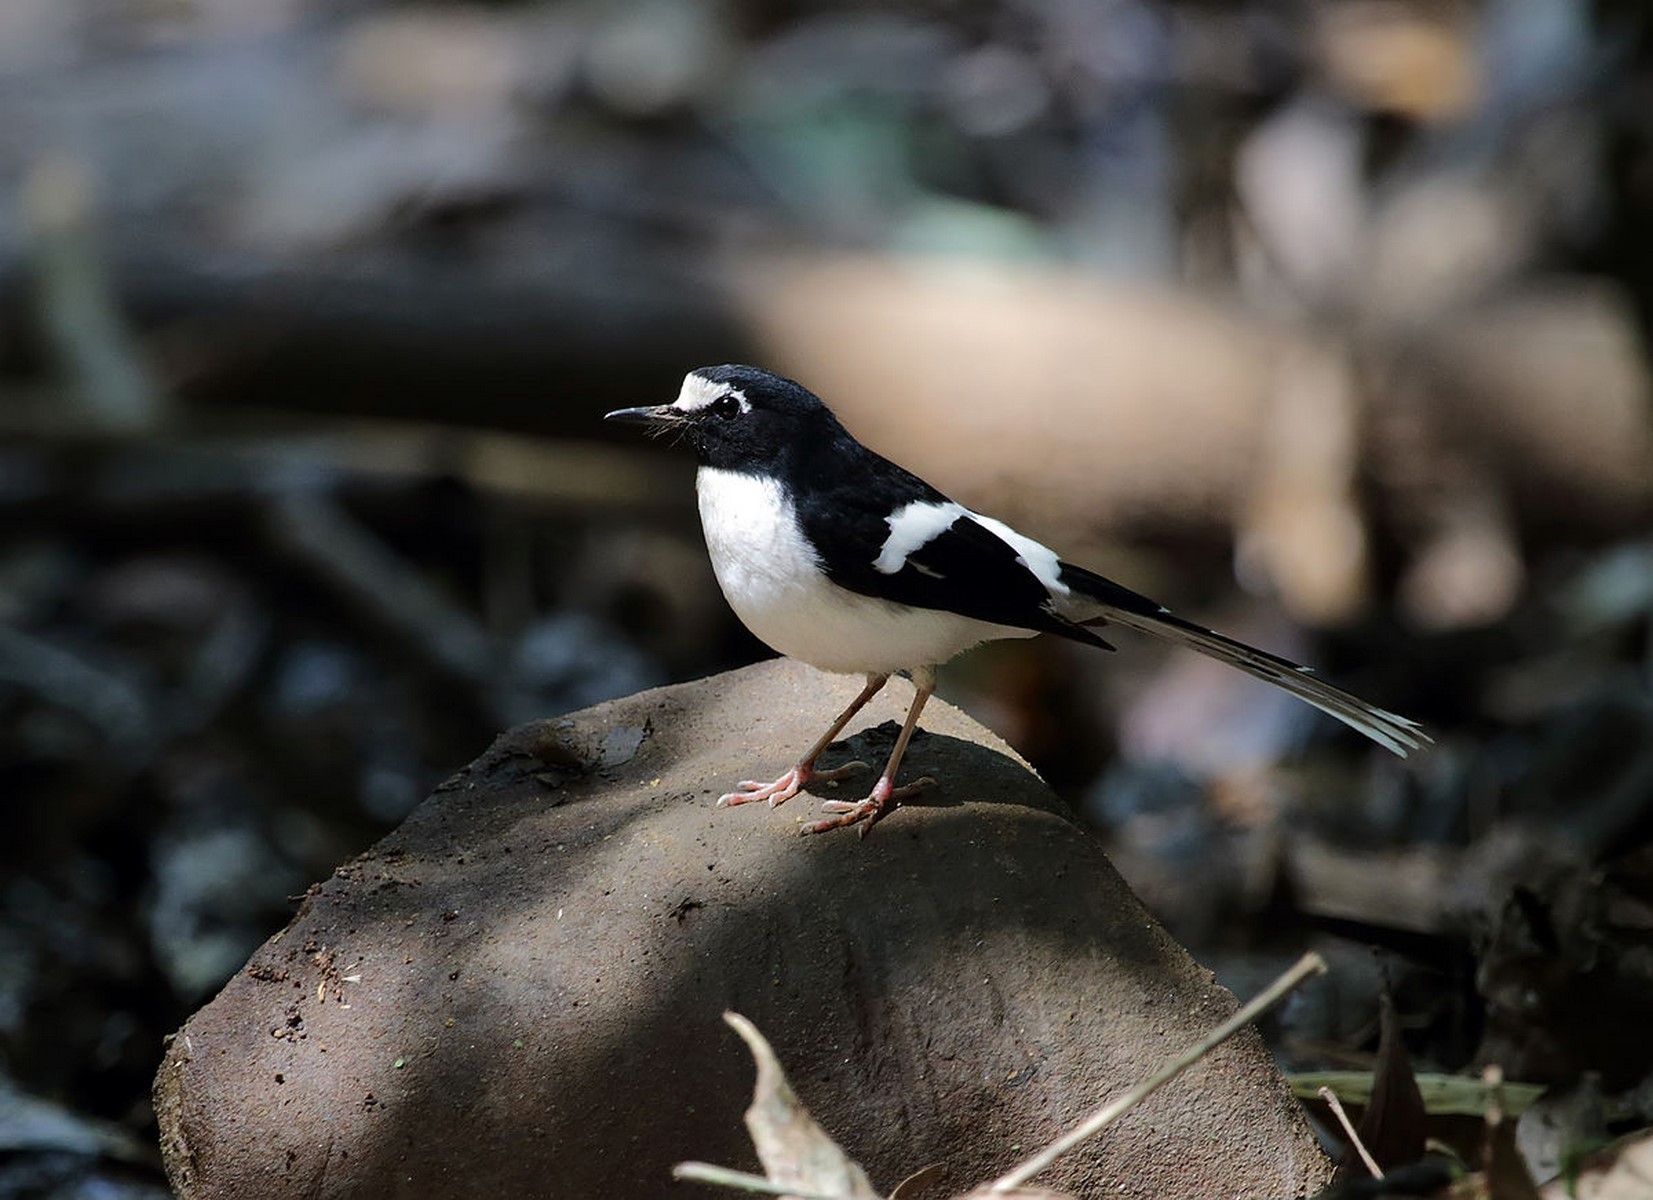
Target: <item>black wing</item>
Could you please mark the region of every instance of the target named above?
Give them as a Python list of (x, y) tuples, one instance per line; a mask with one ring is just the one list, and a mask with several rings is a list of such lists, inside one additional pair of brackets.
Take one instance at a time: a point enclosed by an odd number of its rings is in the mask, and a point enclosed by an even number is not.
[(891, 532), (889, 517), (909, 504), (952, 505), (944, 494), (886, 460), (880, 460), (877, 469), (867, 471), (856, 487), (808, 488), (798, 514), (807, 536), (817, 548), (830, 580), (853, 592), (916, 607), (945, 611), (995, 624), (1061, 635), (1107, 649), (1113, 648), (1092, 631), (1060, 617), (1051, 609), (1051, 594), (1013, 546), (961, 508), (948, 526), (908, 553), (897, 571), (885, 572), (875, 565)]
[(818, 549), (829, 578), (850, 591), (917, 607), (945, 611), (1005, 626), (1055, 634), (1112, 650), (1090, 627), (1114, 623), (1187, 646), (1292, 693), (1402, 756), (1432, 741), (1416, 722), (1372, 705), (1318, 678), (1311, 670), (1182, 619), (1149, 598), (1077, 566), (1053, 559), (1040, 565), (1071, 593), (1063, 604), (1072, 621), (1053, 611), (1050, 591), (1012, 545), (961, 508), (952, 522), (909, 551), (894, 572), (875, 566), (891, 533), (890, 517), (912, 502), (940, 506), (953, 503), (933, 486), (857, 442), (833, 419), (824, 437), (794, 444), (786, 463), (798, 485), (794, 490), (803, 530)]

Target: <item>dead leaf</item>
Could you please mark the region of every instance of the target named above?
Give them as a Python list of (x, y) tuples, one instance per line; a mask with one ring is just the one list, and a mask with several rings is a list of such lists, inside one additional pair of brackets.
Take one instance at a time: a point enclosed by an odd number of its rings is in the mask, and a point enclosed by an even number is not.
[(724, 1019), (746, 1043), (756, 1062), (757, 1074), (753, 1101), (745, 1114), (745, 1122), (769, 1180), (815, 1194), (824, 1194), (848, 1200), (880, 1200), (863, 1169), (843, 1152), (798, 1101), (769, 1043), (749, 1020), (735, 1013), (726, 1011)]
[(1520, 1117), (1515, 1123), (1516, 1143), (1535, 1180), (1549, 1180), (1561, 1175), (1579, 1159), (1581, 1147), (1600, 1147), (1611, 1140), (1608, 1130), (1608, 1100), (1601, 1087), (1599, 1074), (1586, 1071), (1573, 1086), (1547, 1096), (1523, 1112), (1518, 1112), (1513, 1102), (1509, 1106), (1509, 1115)]
[[(1399, 1021), (1387, 986), (1381, 994), (1379, 1050), (1370, 1103), (1362, 1117), (1357, 1133), (1379, 1166), (1386, 1170), (1418, 1161), (1424, 1155), (1428, 1123), (1427, 1113), (1399, 1028)], [(1339, 1177), (1348, 1177), (1357, 1162), (1352, 1146), (1339, 1163)]]
[(1545, 1185), (1540, 1191), (1543, 1200), (1643, 1200), (1653, 1193), (1653, 1130), (1640, 1130), (1588, 1156), (1571, 1171)]
[(947, 1166), (942, 1163), (932, 1163), (914, 1172), (901, 1181), (891, 1193), (889, 1200), (914, 1200), (938, 1187), (947, 1173)]

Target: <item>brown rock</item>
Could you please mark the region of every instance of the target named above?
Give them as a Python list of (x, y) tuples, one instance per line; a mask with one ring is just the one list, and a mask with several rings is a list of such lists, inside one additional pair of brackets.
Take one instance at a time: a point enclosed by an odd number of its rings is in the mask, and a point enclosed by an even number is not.
[[(805, 1104), (884, 1190), (926, 1163), (947, 1162), (955, 1193), (1003, 1171), (1231, 1013), (1235, 1002), (1144, 913), (1091, 839), (1004, 744), (956, 710), (933, 701), (907, 763), (944, 783), (871, 835), (795, 836), (816, 801), (802, 795), (782, 808), (715, 809), (712, 799), (742, 774), (781, 771), (858, 685), (780, 660), (696, 683), (649, 692), (508, 733), (379, 844), (312, 890), (297, 916), (175, 1038), (157, 1079), (156, 1098), (169, 1174), (181, 1197), (623, 1197), (665, 1194), (672, 1162), (688, 1158), (754, 1165), (740, 1117), (751, 1093), (752, 1061), (718, 1017), (725, 1008), (745, 1013), (770, 1038)], [(1150, 1100), (1043, 1180), (1082, 1194), (1188, 1197), (1300, 1194), (1325, 1178), (1326, 1166), (1258, 1038), (1247, 1034)], [(849, 751), (875, 761), (894, 735), (888, 723), (850, 738)], [(894, 686), (868, 713), (874, 722), (899, 716), (907, 691)]]

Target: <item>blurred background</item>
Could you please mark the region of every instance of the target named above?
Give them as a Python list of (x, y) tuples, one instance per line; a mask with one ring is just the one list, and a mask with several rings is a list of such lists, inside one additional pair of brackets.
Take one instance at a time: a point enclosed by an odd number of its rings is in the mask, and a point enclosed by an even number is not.
[(456, 4), (378, 0), (2, 0), (0, 32), (0, 813), (0, 1197), (162, 1195), (147, 1090), (165, 1037), (286, 920), (303, 889), (379, 836), (507, 725), (767, 657), (730, 616), (703, 561), (688, 462), (599, 425), (607, 408), (668, 401), (691, 366), (749, 360), (805, 382), (860, 436), (952, 493), (1194, 618), (1303, 661), (1437, 734), (1436, 752), (1402, 764), (1299, 704), (1218, 666), (1124, 638), (1116, 656), (1042, 641), (984, 648), (948, 668), (941, 692), (1009, 738), (1105, 837), (1122, 871), (1171, 930), (1242, 994), (1313, 943), (1335, 968), (1276, 1022), (1272, 1037), (1287, 1067), (1370, 1066), (1385, 980), (1420, 1066), (1457, 1071), (1490, 1061), (1558, 1096), (1552, 1126), (1607, 1136), (1653, 1115), (1653, 429), (1647, 350), (1653, 307), (1653, 16), (1640, 0), (1033, 0), (865, 5), (701, 0)]

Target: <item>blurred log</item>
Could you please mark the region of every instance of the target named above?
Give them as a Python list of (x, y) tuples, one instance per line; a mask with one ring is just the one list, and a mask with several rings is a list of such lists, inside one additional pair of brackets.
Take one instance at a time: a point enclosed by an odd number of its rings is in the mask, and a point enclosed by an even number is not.
[[(555, 435), (585, 434), (603, 411), (674, 390), (687, 364), (698, 365), (715, 346), (724, 359), (742, 357), (749, 345), (709, 270), (691, 257), (674, 265), (638, 251), (570, 270), (566, 258), (594, 233), (583, 221), (536, 252), (506, 263), (436, 266), (413, 257), (337, 255), (313, 264), (223, 255), (185, 245), (119, 253), (113, 268), (123, 301), (137, 324), (158, 342), (183, 396), (211, 406), (264, 407), (467, 423)], [(16, 307), (0, 316), (15, 327), (24, 316)]]
[(1472, 447), (1478, 460), (1489, 464), (1529, 521), (1575, 527), (1616, 527), (1646, 519), (1653, 490), (1653, 376), (1628, 296), (1614, 286), (1581, 278), (1551, 277), (1459, 313), (1416, 344), (1422, 368), (1435, 382), (1438, 436), (1450, 444)]
[(806, 256), (755, 265), (739, 277), (741, 301), (772, 366), (806, 382), (832, 405), (855, 434), (961, 499), (1070, 544), (1136, 523), (1225, 524), (1250, 478), (1269, 398), (1277, 336), (1241, 314), (1175, 291), (1105, 283), (1079, 270), (931, 260)]
[[(692, 487), (692, 465), (642, 449), (475, 430), (457, 430), (413, 422), (361, 420), (328, 423), (324, 431), (173, 434), (128, 443), (89, 435), (79, 422), (21, 405), (1, 412), (0, 509), (9, 519), (49, 528), (66, 517), (88, 514), (134, 521), (203, 517), (231, 506), (262, 506), (270, 495), (302, 488), (355, 496), (400, 488), (414, 482), (456, 477), (483, 491), (520, 500), (544, 512), (593, 509), (644, 514), (661, 521), (690, 518), (684, 499)], [(218, 427), (246, 426), (247, 422), (218, 421)]]
[[(725, 147), (697, 139), (664, 155), (617, 123), (558, 122), (549, 99), (569, 88), (601, 20), (545, 8), (302, 12), (295, 4), (193, 6), (162, 11), (120, 4), (115, 12), (64, 0), (60, 21), (32, 5), (9, 21), (15, 59), (0, 85), (7, 137), (0, 144), (0, 210), (10, 210), (8, 181), (54, 154), (85, 164), (107, 261), (98, 264), (123, 310), (156, 344), (158, 364), (185, 395), (217, 402), (438, 417), (560, 433), (595, 408), (668, 387), (702, 346), (743, 344), (706, 264), (732, 212), (719, 202), (725, 176), (739, 168)], [(24, 237), (0, 211), (0, 343), (11, 356), (33, 343)], [(675, 46), (715, 61), (716, 46)]]
[(73, 384), (67, 395), (78, 421), (90, 428), (129, 434), (151, 431), (162, 423), (168, 407), (167, 398), (154, 381), (134, 340), (117, 311), (104, 257), (100, 254), (92, 219), (94, 204), (91, 180), (85, 163), (61, 154), (33, 165), (22, 187), (22, 206), (41, 321), (54, 356)]

